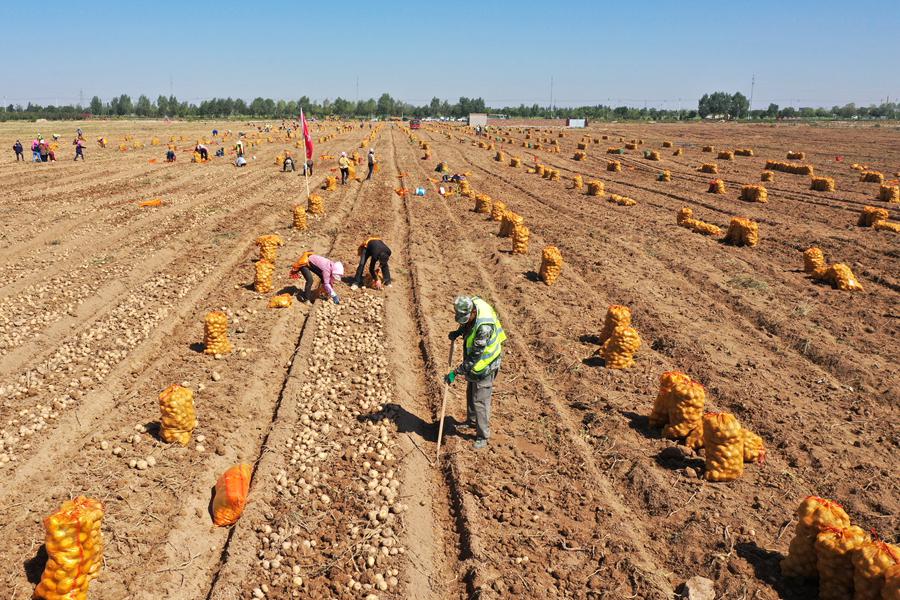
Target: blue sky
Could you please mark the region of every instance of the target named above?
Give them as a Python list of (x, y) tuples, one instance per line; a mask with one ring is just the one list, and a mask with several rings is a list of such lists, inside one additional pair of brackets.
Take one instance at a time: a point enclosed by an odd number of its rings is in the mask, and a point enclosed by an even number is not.
[(86, 103), (95, 94), (106, 100), (117, 94), (169, 94), (171, 79), (176, 97), (196, 101), (213, 96), (334, 99), (338, 95), (355, 101), (357, 76), (360, 98), (376, 97), (384, 91), (409, 103), (425, 103), (433, 96), (453, 100), (461, 96), (481, 96), (491, 105), (549, 103), (551, 75), (556, 105), (603, 104), (693, 108), (703, 92), (720, 90), (750, 94), (751, 76), (756, 75), (753, 105), (829, 106), (851, 102), (867, 104), (900, 99), (900, 0), (699, 2), (643, 0), (548, 2), (531, 1), (365, 2), (302, 3), (271, 0), (118, 1), (0, 0), (0, 17), (5, 34), (0, 40), (0, 103), (75, 103), (83, 90)]

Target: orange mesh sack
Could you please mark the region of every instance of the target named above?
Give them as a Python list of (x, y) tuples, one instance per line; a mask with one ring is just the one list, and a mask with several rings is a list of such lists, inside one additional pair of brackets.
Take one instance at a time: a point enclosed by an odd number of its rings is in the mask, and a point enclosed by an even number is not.
[(495, 200), (491, 207), (491, 220), (497, 222), (501, 222), (504, 214), (506, 211), (506, 205), (501, 201)]
[(707, 413), (703, 419), (703, 442), (705, 450), (705, 478), (709, 481), (729, 481), (737, 479), (743, 474), (744, 466), (744, 456), (742, 427), (734, 415), (727, 413)]
[(301, 205), (294, 205), (292, 214), (293, 218), (292, 224), (294, 228), (303, 231), (308, 229), (308, 226), (305, 208)]
[(727, 191), (724, 181), (721, 179), (716, 179), (711, 181), (709, 185), (708, 192), (718, 194), (725, 194)]
[(824, 277), (827, 281), (831, 282), (832, 286), (838, 289), (846, 291), (862, 291), (863, 287), (848, 266), (842, 263), (835, 263), (826, 270)]
[(766, 182), (773, 182), (774, 180), (774, 173), (771, 171), (762, 171), (761, 176), (761, 181)]
[(489, 195), (483, 194), (477, 194), (476, 199), (474, 211), (480, 214), (490, 214), (492, 207), (492, 201)]
[(789, 545), (788, 555), (781, 561), (781, 570), (783, 575), (789, 577), (814, 577), (818, 574), (815, 544), (817, 535), (827, 527), (834, 527), (842, 530), (850, 527), (850, 518), (840, 505), (825, 499), (814, 496), (808, 496), (801, 503), (795, 513), (798, 520), (794, 536)]
[(98, 576), (102, 563), (102, 548), (101, 527), (103, 508), (101, 501), (79, 496), (63, 503), (57, 512), (44, 519), (44, 526), (46, 531), (45, 542), (48, 558), (41, 580), (34, 592), (33, 598), (48, 600), (87, 600), (89, 583)]
[(604, 185), (603, 181), (597, 180), (592, 180), (587, 183), (587, 194), (591, 196), (601, 196), (604, 192)]
[(738, 246), (748, 246), (753, 247), (757, 245), (759, 241), (758, 223), (746, 218), (735, 217), (731, 219), (725, 238), (725, 242)]
[(325, 215), (324, 203), (321, 196), (313, 192), (308, 198), (307, 211), (314, 215)]
[(888, 211), (886, 209), (873, 207), (865, 205), (858, 221), (858, 226), (867, 227), (872, 227), (876, 222), (887, 220), (890, 216)]
[(672, 439), (687, 438), (686, 443), (693, 448), (699, 448), (703, 443), (703, 416), (706, 398), (705, 389), (700, 383), (691, 379), (686, 375), (679, 377), (673, 377), (671, 381), (672, 386), (670, 389), (668, 424), (663, 430), (663, 436)]
[(575, 189), (579, 190), (583, 189), (584, 185), (583, 177), (580, 175), (575, 175), (573, 179), (573, 189)]
[(543, 251), (541, 264), (539, 270), (539, 276), (548, 286), (552, 285), (560, 275), (563, 264), (563, 259), (558, 248), (554, 246), (546, 246)]
[(219, 311), (212, 311), (206, 315), (205, 322), (205, 345), (204, 352), (207, 354), (226, 354), (232, 352), (232, 347), (227, 337), (228, 325), (227, 315), (223, 312)]
[(528, 244), (530, 236), (530, 230), (523, 224), (518, 224), (513, 228), (512, 239), (512, 254), (526, 254), (528, 250)]
[(192, 432), (197, 424), (192, 391), (174, 383), (159, 394), (158, 399), (161, 416), (160, 423), (160, 437), (168, 443), (178, 443), (185, 447), (190, 441)]
[(879, 540), (863, 544), (852, 553), (852, 560), (854, 571), (854, 600), (881, 600), (886, 581), (886, 574), (888, 570), (900, 563), (900, 547)]
[(835, 190), (835, 183), (833, 178), (821, 176), (816, 177), (812, 177), (811, 182), (810, 189), (816, 191), (830, 192)]
[(767, 203), (768, 201), (767, 189), (761, 185), (746, 185), (742, 187), (741, 196), (741, 200), (752, 202)]
[(900, 233), (900, 223), (893, 221), (884, 220), (880, 220), (873, 224), (873, 228), (877, 231), (890, 231), (896, 233)]
[(234, 524), (240, 517), (246, 505), (252, 470), (250, 465), (242, 463), (231, 467), (222, 474), (215, 484), (215, 492), (212, 510), (214, 524), (218, 526), (226, 526)]
[(337, 176), (327, 176), (324, 184), (322, 187), (323, 190), (328, 191), (333, 191), (337, 189)]
[(291, 306), (292, 302), (292, 296), (289, 294), (281, 294), (272, 297), (269, 301), (268, 306), (270, 308), (286, 308)]
[(814, 548), (817, 558), (817, 566), (819, 577), (819, 600), (844, 600), (852, 597), (854, 570), (851, 558), (853, 551), (869, 541), (869, 535), (863, 530), (855, 525), (844, 529), (833, 527), (827, 527), (817, 535)]
[(669, 423), (669, 418), (672, 402), (672, 389), (678, 379), (690, 379), (687, 375), (676, 371), (666, 371), (661, 375), (659, 388), (652, 411), (649, 417), (649, 425), (652, 427), (658, 427), (663, 426)]
[(766, 451), (764, 442), (760, 436), (747, 428), (742, 429), (743, 445), (743, 460), (746, 462), (754, 462), (761, 463), (765, 462)]
[(885, 571), (885, 582), (882, 591), (882, 600), (900, 600), (900, 564), (896, 564)]
[(804, 272), (812, 274), (818, 273), (823, 275), (827, 268), (822, 250), (817, 247), (811, 247), (804, 252)]
[(626, 306), (618, 305), (609, 306), (606, 314), (603, 328), (599, 336), (599, 343), (603, 344), (609, 339), (616, 328), (622, 326), (630, 326), (632, 322), (630, 310)]
[(256, 243), (259, 249), (260, 254), (260, 258), (274, 264), (277, 258), (277, 248), (285, 244), (283, 240), (279, 235), (265, 235), (257, 238)]
[(273, 287), (272, 279), (275, 269), (275, 265), (267, 260), (263, 259), (257, 261), (255, 267), (255, 275), (254, 288), (257, 293), (267, 293), (272, 291)]
[(881, 185), (879, 189), (879, 200), (892, 203), (900, 203), (900, 186), (896, 185)]
[(620, 326), (615, 329), (610, 337), (602, 346), (600, 352), (600, 356), (604, 359), (606, 368), (617, 369), (624, 369), (633, 366), (635, 362), (632, 355), (637, 352), (641, 345), (641, 340), (636, 329), (629, 326)]

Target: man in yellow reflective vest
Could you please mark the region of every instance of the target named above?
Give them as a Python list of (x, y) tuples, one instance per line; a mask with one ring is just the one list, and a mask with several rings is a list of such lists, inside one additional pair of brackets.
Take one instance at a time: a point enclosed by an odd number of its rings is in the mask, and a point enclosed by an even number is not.
[(463, 362), (446, 376), (445, 381), (451, 385), (459, 373), (467, 379), (467, 409), (466, 428), (474, 428), (476, 435), (474, 447), (478, 449), (485, 447), (490, 436), (490, 429), (489, 425), (493, 382), (500, 368), (503, 343), (507, 338), (496, 312), (487, 302), (476, 296), (458, 296), (454, 301), (455, 318), (460, 327), (456, 330), (449, 333), (449, 339), (454, 340), (460, 337), (464, 338), (463, 351)]

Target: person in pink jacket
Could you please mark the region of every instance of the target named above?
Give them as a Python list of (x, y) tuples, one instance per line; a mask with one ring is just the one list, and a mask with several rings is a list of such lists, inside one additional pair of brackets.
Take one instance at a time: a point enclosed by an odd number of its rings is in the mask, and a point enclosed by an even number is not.
[(344, 273), (344, 268), (342, 262), (334, 262), (325, 257), (307, 251), (291, 266), (290, 278), (297, 279), (301, 273), (305, 280), (305, 287), (300, 296), (302, 302), (312, 302), (315, 298), (311, 292), (313, 281), (313, 273), (319, 277), (327, 294), (335, 304), (340, 304), (340, 299), (334, 289), (334, 285), (341, 280)]

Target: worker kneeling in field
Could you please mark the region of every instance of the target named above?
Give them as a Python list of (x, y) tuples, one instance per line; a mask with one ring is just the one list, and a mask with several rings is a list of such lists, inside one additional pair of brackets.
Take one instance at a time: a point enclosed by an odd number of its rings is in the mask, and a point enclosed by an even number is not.
[(286, 156), (283, 162), (283, 172), (294, 172), (294, 162), (292, 157)]
[(460, 337), (464, 337), (463, 362), (456, 369), (451, 371), (445, 378), (446, 384), (452, 384), (459, 373), (467, 379), (467, 414), (465, 428), (475, 428), (476, 436), (474, 447), (477, 449), (485, 447), (490, 436), (489, 421), (494, 380), (501, 366), (502, 346), (507, 337), (495, 311), (487, 302), (476, 296), (458, 296), (454, 301), (456, 321), (461, 325), (457, 330), (450, 332), (448, 337), (451, 341)]
[(174, 150), (170, 149), (168, 149), (166, 155), (166, 161), (169, 162), (175, 162), (176, 160), (176, 154)]
[(325, 257), (307, 251), (291, 266), (290, 277), (298, 280), (301, 273), (305, 280), (305, 286), (303, 291), (299, 296), (301, 301), (312, 303), (315, 298), (311, 292), (313, 281), (313, 274), (317, 275), (320, 279), (325, 292), (335, 304), (340, 304), (340, 298), (336, 293), (333, 286), (340, 281), (344, 273), (344, 268), (342, 262), (334, 262)]
[(363, 275), (366, 262), (370, 260), (369, 273), (371, 277), (375, 288), (379, 289), (378, 279), (376, 273), (376, 261), (380, 267), (383, 278), (383, 285), (390, 288), (392, 282), (388, 262), (391, 255), (391, 250), (380, 238), (372, 237), (364, 241), (358, 248), (358, 253), (361, 258), (350, 289), (356, 290), (363, 285)]

